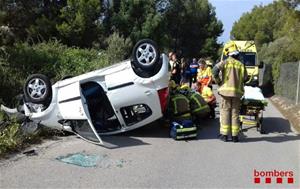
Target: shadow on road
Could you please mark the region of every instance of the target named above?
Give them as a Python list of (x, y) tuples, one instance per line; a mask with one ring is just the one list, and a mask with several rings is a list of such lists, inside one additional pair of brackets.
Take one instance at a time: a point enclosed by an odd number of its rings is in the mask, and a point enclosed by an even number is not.
[(287, 133), (285, 134), (292, 132), (290, 122), (287, 120), (282, 118), (276, 117), (267, 117), (263, 119), (263, 126), (267, 134), (268, 133)]
[(134, 138), (125, 136), (101, 136), (102, 141), (103, 139), (104, 146), (105, 148), (112, 149), (122, 148), (129, 147), (145, 145), (151, 145), (148, 143), (146, 143), (139, 139)]
[(123, 136), (142, 137), (156, 138), (169, 138), (169, 127), (162, 121), (157, 121), (152, 123), (137, 129), (124, 133), (118, 135), (118, 136), (122, 135)]
[(282, 135), (274, 136), (268, 136), (270, 137), (263, 135), (260, 137), (254, 137), (248, 138), (249, 137), (244, 138), (244, 136), (241, 140), (242, 143), (257, 142), (265, 141), (275, 143), (279, 143), (291, 141), (300, 140), (300, 135), (298, 135), (294, 136), (285, 134), (280, 134)]
[[(276, 117), (265, 117), (263, 121), (263, 128), (266, 133), (265, 135), (263, 134), (259, 137), (248, 137), (246, 136), (247, 132), (245, 132), (242, 138), (242, 142), (254, 142), (265, 141), (277, 143), (285, 142), (289, 141), (300, 140), (300, 135), (293, 134), (293, 132), (291, 128), (292, 127), (289, 122), (288, 120), (282, 118)], [(272, 136), (267, 135), (272, 133)], [(276, 136), (273, 135), (275, 134)]]
[[(157, 122), (152, 123), (143, 127), (124, 133), (122, 133), (115, 136), (143, 137), (141, 138), (170, 138), (169, 133), (170, 132), (169, 125), (161, 121), (157, 121)], [(200, 127), (198, 127), (198, 140), (205, 139), (209, 139), (216, 138), (218, 134), (219, 130), (219, 123), (218, 119), (213, 119), (215, 120), (209, 119), (205, 119), (207, 120), (203, 120), (200, 124)]]
[[(171, 137), (169, 135), (170, 130), (169, 125), (161, 121), (157, 121), (146, 126), (121, 134), (118, 135), (121, 136), (125, 136), (140, 137), (161, 138), (167, 138)], [(200, 127), (198, 127), (198, 134), (202, 133), (203, 132), (207, 133), (207, 131), (213, 129), (214, 134), (214, 138), (216, 138), (218, 130), (219, 130), (219, 123), (218, 119), (213, 119), (215, 120), (209, 119), (205, 119), (200, 123)], [(200, 138), (198, 137), (198, 139), (202, 139)]]
[[(172, 140), (169, 135), (170, 130), (168, 125), (161, 121), (156, 121), (156, 122), (149, 124), (145, 126), (128, 132), (110, 136), (101, 136), (106, 148), (113, 149), (135, 146), (144, 145), (151, 145), (151, 144), (144, 142), (142, 138), (167, 138), (171, 140)], [(196, 140), (209, 139), (207, 138), (213, 139), (217, 138), (218, 126), (218, 119), (212, 120), (207, 119), (209, 120), (204, 120), (201, 124), (201, 126), (198, 131), (198, 136)]]
[[(146, 145), (152, 145), (144, 142), (142, 138), (169, 138), (169, 127), (165, 123), (160, 121), (155, 122), (140, 128), (124, 133), (116, 135), (110, 136), (102, 136), (103, 141), (107, 144), (106, 147), (110, 149), (120, 148), (133, 146)], [(266, 117), (263, 121), (263, 127), (267, 134), (260, 134), (257, 130), (257, 134), (255, 133), (257, 128), (252, 128), (247, 131), (242, 133), (241, 138), (241, 143), (254, 142), (265, 141), (277, 143), (291, 141), (296, 140), (300, 140), (300, 135), (295, 135), (292, 130), (290, 123), (286, 119), (275, 117)], [(196, 140), (202, 140), (217, 139), (219, 132), (219, 119), (217, 118), (213, 120), (209, 119), (201, 121), (201, 126), (198, 130), (198, 136)], [(242, 127), (247, 129), (247, 126)], [(249, 132), (254, 130), (255, 132)]]
[(148, 138), (146, 137), (153, 138), (169, 138), (169, 128), (163, 125), (159, 120), (155, 122), (147, 125), (137, 129), (123, 133), (117, 134), (118, 135), (105, 136), (101, 136), (106, 148), (112, 149), (128, 147), (134, 146), (145, 145), (152, 145), (150, 144), (145, 142), (141, 139), (139, 138)]

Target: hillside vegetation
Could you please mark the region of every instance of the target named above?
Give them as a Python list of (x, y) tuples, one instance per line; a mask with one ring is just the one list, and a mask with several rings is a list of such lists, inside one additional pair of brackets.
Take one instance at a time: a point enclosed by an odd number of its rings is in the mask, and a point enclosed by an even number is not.
[(300, 60), (300, 4), (298, 0), (279, 0), (265, 6), (255, 6), (252, 11), (244, 14), (233, 26), (231, 34), (235, 40), (255, 40), (259, 53), (259, 58), (268, 64), (272, 64), (272, 71), (275, 85), (279, 76), (280, 66), (282, 63), (291, 62), (295, 62)]
[(78, 1), (74, 0), (45, 1), (33, 0), (20, 0), (12, 1), (0, 0), (0, 77), (4, 79), (0, 80), (0, 98), (6, 103), (10, 104), (13, 96), (19, 93), (25, 78), (31, 73), (41, 73), (47, 75), (55, 81), (67, 75), (77, 75), (95, 69), (103, 67), (129, 57), (132, 46), (139, 40), (143, 38), (150, 38), (157, 42), (162, 51), (176, 51), (179, 55), (187, 57), (197, 57), (204, 56), (217, 57), (217, 49), (221, 46), (217, 42), (217, 38), (222, 32), (222, 23), (217, 20), (214, 7), (206, 0), (162, 0), (158, 1), (154, 0), (105, 1), (97, 0)]

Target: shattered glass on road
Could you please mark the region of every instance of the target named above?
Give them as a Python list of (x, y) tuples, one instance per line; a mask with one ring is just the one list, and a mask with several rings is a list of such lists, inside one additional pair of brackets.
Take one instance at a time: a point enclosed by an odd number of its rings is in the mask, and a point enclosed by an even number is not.
[(121, 168), (123, 167), (125, 163), (127, 163), (129, 162), (123, 159), (117, 160), (115, 160), (110, 158), (107, 154), (101, 155), (95, 155), (87, 154), (84, 152), (78, 152), (80, 153), (69, 154), (65, 156), (60, 156), (56, 158), (58, 160), (65, 163), (70, 164), (76, 165), (82, 167), (94, 167), (107, 168), (116, 167)]

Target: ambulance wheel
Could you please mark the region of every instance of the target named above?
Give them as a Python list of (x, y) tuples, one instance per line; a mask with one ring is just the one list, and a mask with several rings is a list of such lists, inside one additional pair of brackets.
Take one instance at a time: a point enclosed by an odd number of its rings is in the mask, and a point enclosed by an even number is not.
[(263, 128), (261, 123), (260, 126), (260, 134), (266, 134), (266, 133)]
[(262, 134), (266, 134), (266, 133), (263, 128), (263, 112), (261, 111), (258, 116), (256, 120), (257, 120), (257, 131), (261, 132), (259, 133)]
[(261, 122), (258, 122), (256, 126), (257, 126), (257, 131), (261, 134), (266, 134), (263, 128), (263, 126)]

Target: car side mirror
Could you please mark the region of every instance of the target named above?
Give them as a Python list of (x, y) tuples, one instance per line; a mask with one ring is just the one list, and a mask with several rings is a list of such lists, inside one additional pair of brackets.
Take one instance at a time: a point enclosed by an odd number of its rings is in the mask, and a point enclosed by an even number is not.
[(262, 69), (264, 66), (264, 62), (262, 61), (261, 60), (258, 66), (258, 68)]

